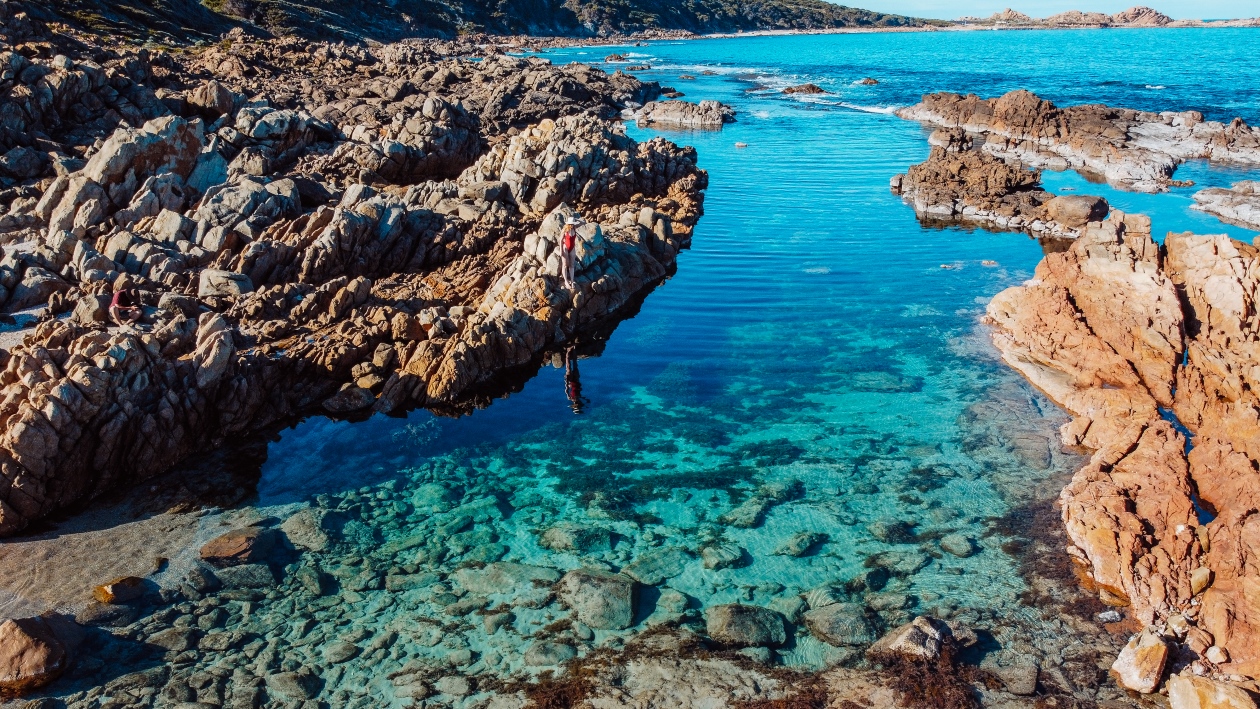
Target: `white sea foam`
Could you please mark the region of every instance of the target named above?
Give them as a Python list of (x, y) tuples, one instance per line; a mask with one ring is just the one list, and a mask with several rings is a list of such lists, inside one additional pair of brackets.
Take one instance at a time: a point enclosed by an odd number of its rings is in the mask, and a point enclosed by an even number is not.
[(1145, 88), (1153, 90), (1161, 90), (1166, 89), (1166, 86), (1162, 85), (1146, 85)]
[(894, 105), (890, 106), (871, 106), (856, 104), (845, 102), (841, 102), (837, 105), (853, 110), (871, 113), (886, 114), (893, 114), (902, 107)]

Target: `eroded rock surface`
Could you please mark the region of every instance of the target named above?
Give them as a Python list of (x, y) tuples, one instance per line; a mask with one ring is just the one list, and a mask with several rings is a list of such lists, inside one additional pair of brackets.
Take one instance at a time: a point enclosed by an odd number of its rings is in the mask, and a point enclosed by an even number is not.
[[(0, 360), (0, 534), (10, 534), (62, 507), (161, 472), (190, 454), (304, 411), (320, 409), (340, 415), (421, 405), (466, 410), (496, 373), (533, 362), (546, 350), (609, 318), (668, 274), (699, 216), (707, 175), (696, 167), (695, 151), (658, 139), (637, 144), (613, 118), (656, 97), (660, 87), (591, 67), (501, 56), (453, 57), (446, 43), (411, 42), (368, 49), (287, 39), (256, 42), (237, 31), (220, 44), (177, 56), (65, 43), (93, 56), (27, 57), (0, 47), (16, 71), (10, 101), (23, 115), (0, 135), (0, 238), (14, 243), (0, 262), (0, 309), (41, 308), (42, 321)], [(563, 221), (580, 217), (575, 287), (562, 286), (558, 245)], [(137, 292), (144, 314), (138, 326), (117, 328), (107, 321), (110, 296), (123, 287)]]
[(702, 101), (697, 104), (676, 100), (650, 102), (632, 115), (640, 125), (658, 125), (669, 128), (719, 129), (725, 124), (735, 121), (735, 111), (730, 107), (713, 100)]
[(1230, 189), (1218, 188), (1209, 188), (1195, 193), (1194, 197), (1195, 203), (1191, 208), (1211, 214), (1225, 222), (1246, 228), (1260, 230), (1260, 183), (1253, 181), (1243, 181), (1233, 185)]
[(1196, 111), (1152, 113), (1092, 104), (1061, 108), (1025, 90), (1016, 90), (997, 98), (983, 99), (973, 94), (963, 95), (945, 92), (925, 95), (920, 103), (897, 111), (900, 117), (949, 128), (960, 128), (979, 137), (982, 149), (999, 157), (1014, 159), (1033, 166), (1061, 170), (1069, 168), (1100, 175), (1112, 184), (1139, 191), (1153, 192), (1168, 189), (1177, 166), (1186, 160), (1200, 159), (1253, 165), (1260, 164), (1260, 132), (1237, 119), (1228, 124), (1206, 120)]
[(971, 138), (960, 128), (936, 130), (929, 139), (933, 146), (929, 159), (890, 179), (890, 188), (913, 206), (917, 215), (925, 221), (955, 221), (1028, 231), (1033, 234), (1069, 238), (1077, 236), (1089, 222), (1102, 221), (1110, 207), (1103, 198), (1083, 195), (1057, 196), (1040, 188), (1040, 171), (1027, 169), (1016, 160), (1006, 161), (986, 152), (975, 149)]
[[(1062, 514), (1072, 545), (1068, 550), (1083, 564), (1105, 603), (1127, 606), (1147, 630), (1131, 644), (1115, 671), (1127, 688), (1152, 692), (1161, 680), (1162, 664), (1153, 660), (1164, 642), (1196, 673), (1227, 680), (1260, 676), (1260, 610), (1254, 590), (1260, 586), (1259, 520), (1260, 402), (1256, 394), (1260, 369), (1260, 333), (1255, 314), (1260, 281), (1260, 250), (1222, 235), (1169, 234), (1161, 248), (1150, 239), (1148, 219), (1113, 212), (1104, 223), (1091, 224), (1066, 252), (1048, 255), (1038, 267), (1034, 280), (995, 296), (988, 309), (994, 341), (1004, 358), (1076, 417), (1061, 430), (1064, 443), (1096, 451), (1061, 494)], [(1194, 434), (1188, 456), (1186, 438), (1169, 413)]]

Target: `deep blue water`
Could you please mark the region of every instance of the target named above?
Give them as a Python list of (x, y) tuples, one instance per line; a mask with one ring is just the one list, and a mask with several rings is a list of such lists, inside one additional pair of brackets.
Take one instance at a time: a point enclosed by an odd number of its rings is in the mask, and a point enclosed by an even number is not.
[[(454, 485), (468, 501), (491, 493), (511, 510), (504, 518), (480, 522), (502, 557), (566, 569), (597, 563), (616, 569), (663, 545), (695, 550), (719, 538), (747, 554), (743, 568), (707, 570), (696, 561), (661, 587), (685, 593), (694, 609), (736, 600), (779, 607), (811, 589), (842, 584), (894, 555), (919, 569), (895, 577), (888, 590), (911, 597), (910, 606), (880, 612), (889, 624), (913, 612), (984, 612), (1009, 626), (1040, 621), (1016, 601), (1024, 588), (1008, 529), (996, 522), (1018, 505), (1052, 499), (1080, 459), (1060, 449), (1055, 432), (1064, 415), (997, 360), (979, 318), (992, 295), (1029, 277), (1044, 252), (1026, 234), (923, 227), (888, 187), (889, 178), (928, 155), (925, 131), (886, 112), (937, 89), (993, 95), (1024, 87), (1062, 104), (1096, 101), (1151, 110), (1196, 109), (1215, 119), (1260, 119), (1260, 29), (873, 34), (725, 39), (548, 52), (553, 61), (597, 61), (616, 50), (655, 67), (639, 74), (684, 91), (689, 99), (719, 99), (737, 108), (739, 121), (719, 131), (665, 133), (676, 142), (694, 145), (711, 177), (703, 217), (675, 275), (649, 296), (636, 316), (618, 326), (598, 356), (580, 359), (585, 413), (571, 412), (561, 370), (545, 366), (521, 391), (463, 419), (437, 418), (423, 411), (355, 423), (311, 419), (286, 432), (270, 447), (256, 503), (263, 508), (323, 498), (325, 506), (366, 499), (406, 499), (424, 482)], [(1190, 190), (1142, 196), (1088, 183), (1074, 174), (1045, 174), (1047, 186), (1104, 194), (1116, 206), (1153, 215), (1157, 234), (1170, 229), (1255, 236), (1188, 210)], [(800, 485), (795, 499), (776, 506), (753, 528), (732, 528), (721, 516), (763, 484)], [(614, 529), (619, 540), (610, 548), (564, 553), (539, 545), (541, 531), (561, 525)], [(366, 546), (411, 535), (421, 521), (406, 510), (367, 517)], [(807, 637), (780, 654), (788, 664), (816, 666), (845, 654)], [(966, 559), (940, 553), (933, 540), (948, 532), (970, 537), (979, 551)], [(1247, 173), (1191, 164), (1181, 173), (1204, 185), (1229, 183)], [(468, 637), (472, 649), (516, 669), (520, 658), (485, 637)], [(774, 553), (800, 531), (825, 534), (800, 558)], [(809, 80), (835, 93), (810, 100), (783, 96), (780, 88)], [(879, 533), (894, 521), (916, 531), (918, 542)], [(426, 562), (442, 574), (466, 557)], [(868, 87), (854, 83), (869, 75), (881, 83)], [(630, 126), (636, 139), (655, 133)]]

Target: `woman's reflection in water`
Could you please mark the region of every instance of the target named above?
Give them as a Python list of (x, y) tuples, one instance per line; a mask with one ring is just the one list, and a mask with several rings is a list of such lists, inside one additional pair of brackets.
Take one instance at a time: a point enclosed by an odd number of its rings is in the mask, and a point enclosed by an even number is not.
[(565, 367), (565, 378), (566, 394), (570, 402), (570, 406), (575, 414), (582, 414), (587, 401), (581, 394), (581, 385), (577, 362), (577, 355), (573, 353), (573, 346), (567, 346), (564, 353)]

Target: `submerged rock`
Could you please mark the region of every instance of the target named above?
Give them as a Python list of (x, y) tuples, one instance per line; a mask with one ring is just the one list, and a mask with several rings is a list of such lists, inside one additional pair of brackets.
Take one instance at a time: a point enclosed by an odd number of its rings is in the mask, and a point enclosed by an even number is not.
[(833, 646), (864, 646), (876, 641), (877, 635), (867, 616), (865, 607), (852, 603), (835, 603), (814, 608), (804, 614), (804, 623), (814, 637)]
[(743, 549), (736, 544), (719, 543), (704, 547), (701, 551), (701, 556), (704, 568), (711, 570), (717, 570), (734, 567), (741, 561), (744, 553)]
[(540, 585), (551, 585), (561, 578), (560, 572), (547, 567), (507, 562), (493, 562), (480, 568), (470, 567), (458, 568), (451, 576), (464, 590), (475, 594), (518, 593), (527, 588)]
[(694, 559), (693, 554), (685, 549), (677, 548), (667, 548), (646, 553), (633, 561), (622, 569), (622, 573), (646, 585), (659, 585), (665, 580), (682, 574), (687, 564)]
[(949, 634), (946, 624), (938, 620), (924, 616), (919, 616), (912, 621), (890, 631), (867, 649), (866, 654), (872, 658), (891, 656), (900, 656), (911, 659), (934, 660), (939, 657), (942, 646)]
[(776, 548), (773, 554), (794, 557), (800, 557), (807, 554), (818, 545), (828, 540), (828, 535), (822, 533), (808, 532), (801, 532), (791, 536)]
[(730, 604), (711, 607), (705, 613), (707, 634), (714, 640), (722, 644), (740, 647), (753, 646), (777, 646), (783, 644), (787, 637), (783, 617), (778, 613), (767, 608), (737, 604)]
[(326, 524), (331, 513), (315, 508), (306, 508), (293, 514), (281, 524), (280, 529), (290, 544), (298, 549), (316, 552), (326, 550), (332, 541), (329, 533), (331, 525)]
[(555, 551), (569, 551), (583, 554), (610, 550), (612, 548), (611, 533), (608, 529), (594, 526), (560, 525), (545, 530), (540, 536), (539, 544), (545, 548)]
[(966, 535), (959, 533), (952, 533), (941, 538), (940, 545), (943, 550), (959, 558), (969, 558), (978, 552), (979, 548), (974, 539)]
[(317, 695), (323, 683), (320, 677), (307, 668), (302, 668), (297, 671), (272, 674), (265, 678), (266, 686), (269, 692), (273, 692), (287, 699), (299, 701), (311, 699)]
[(563, 603), (573, 609), (579, 620), (594, 629), (625, 629), (633, 624), (635, 588), (634, 580), (620, 574), (590, 569), (578, 569), (565, 574), (557, 585), (557, 593)]
[(525, 664), (529, 666), (555, 666), (562, 665), (577, 656), (576, 651), (571, 645), (553, 642), (536, 642), (525, 652), (524, 659)]

